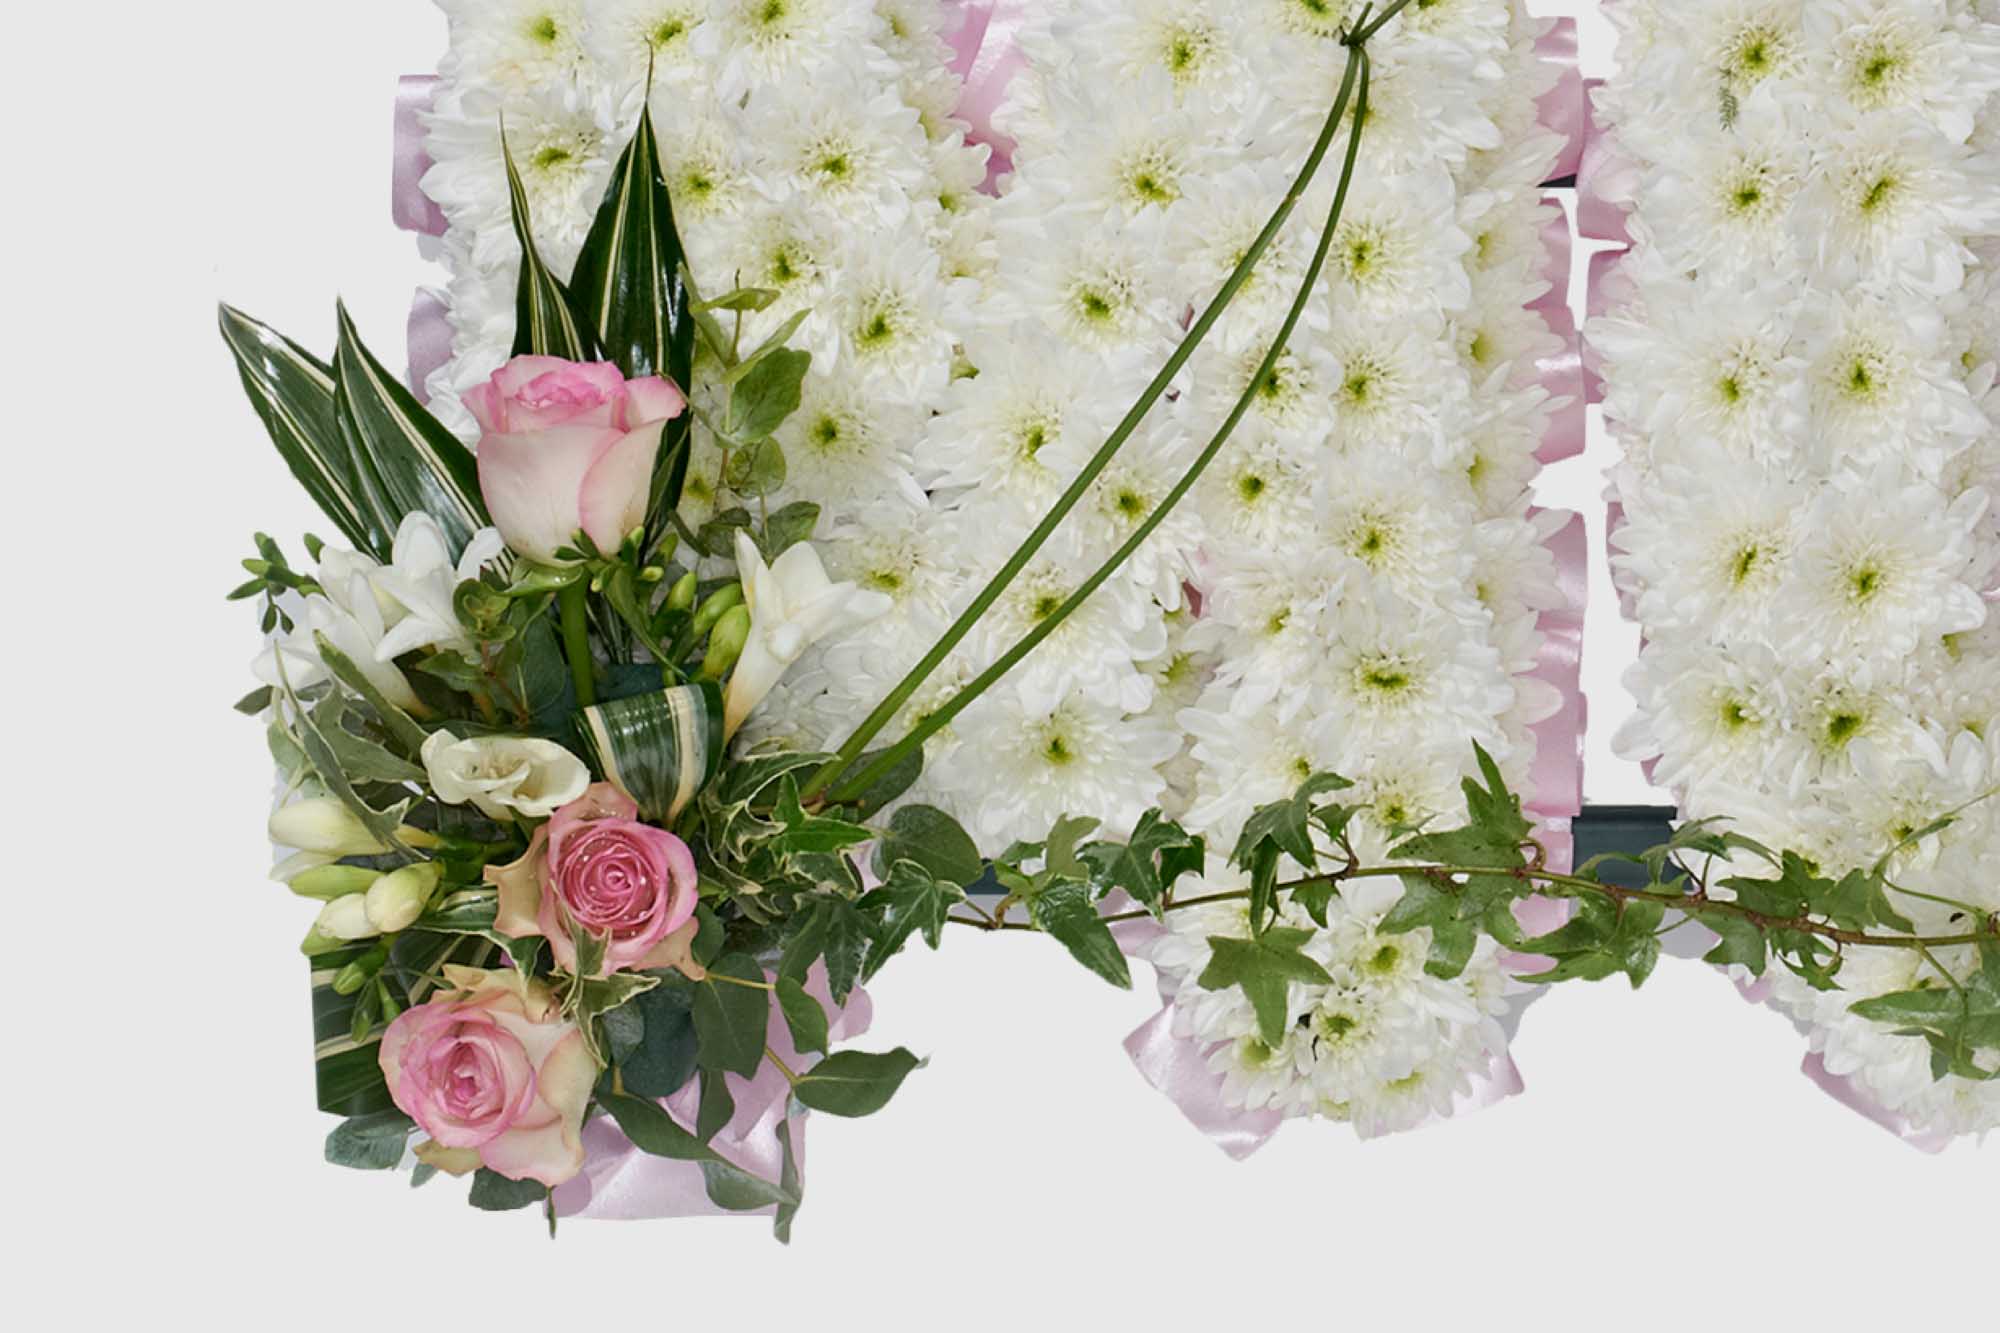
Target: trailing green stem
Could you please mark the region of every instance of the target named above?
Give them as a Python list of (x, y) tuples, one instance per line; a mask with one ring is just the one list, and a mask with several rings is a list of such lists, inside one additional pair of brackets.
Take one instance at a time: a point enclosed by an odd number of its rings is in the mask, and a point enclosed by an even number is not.
[[(1279, 895), (1310, 887), (1366, 879), (1415, 877), (1440, 881), (1471, 877), (1510, 877), (1534, 883), (1543, 896), (1573, 899), (1596, 893), (1619, 902), (1651, 902), (1695, 916), (1709, 914), (1733, 916), (1766, 930), (1801, 932), (1846, 946), (1909, 949), (1928, 957), (1932, 949), (2000, 942), (2000, 916), (1988, 918), (1980, 929), (1946, 936), (1885, 935), (1842, 929), (1811, 917), (1775, 917), (1751, 910), (1735, 902), (1685, 894), (1628, 888), (1588, 878), (1528, 867), (1485, 867), (1415, 863), (1399, 865), (1345, 867), (1277, 885)], [(1251, 898), (1250, 889), (1212, 893), (1164, 903), (1161, 910), (1171, 912)], [(989, 917), (984, 920), (953, 916), (953, 921), (987, 930), (1037, 930), (1030, 923), (997, 921)], [(1142, 920), (1153, 915), (1143, 908), (1101, 916), (1107, 925)]]
[(1077, 505), (1182, 370), (1245, 283), (1290, 216), (1324, 160), (1344, 116), (1355, 73), (1358, 48), (1352, 48), (1342, 92), (1292, 187), (1228, 278), (1142, 394), (1032, 532), (933, 647), (846, 740), (833, 757), (815, 773), (800, 794), (807, 801), (826, 791), (850, 766), (983, 617)]
[(870, 788), (1016, 666), (1080, 607), (1147, 541), (1196, 484), (1227, 443), (1272, 374), (1304, 312), (1325, 265), (1352, 184), (1368, 102), (1369, 62), (1364, 49), (1351, 45), (1346, 73), (1329, 124), (1337, 124), (1353, 97), (1356, 129), (1349, 137), (1340, 180), (1326, 224), (1289, 311), (1258, 368), (1218, 431), (1164, 498), (1126, 540), (1066, 600), (943, 705), (922, 720), (835, 795), (846, 800)]
[(594, 664), (589, 645), (587, 615), (588, 580), (579, 578), (563, 586), (558, 597), (564, 652), (569, 664), (579, 707), (590, 707), (596, 703)]

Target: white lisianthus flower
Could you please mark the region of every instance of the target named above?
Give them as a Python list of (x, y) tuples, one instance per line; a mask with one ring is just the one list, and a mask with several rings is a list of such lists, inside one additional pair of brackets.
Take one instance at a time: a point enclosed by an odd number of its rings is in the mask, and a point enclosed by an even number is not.
[(738, 572), (752, 620), (749, 638), (728, 682), (725, 705), (725, 732), (731, 736), (807, 649), (827, 635), (863, 625), (888, 613), (894, 605), (888, 595), (828, 579), (818, 554), (809, 543), (798, 543), (769, 565), (748, 535), (738, 531), (736, 550)]
[(473, 804), (491, 820), (507, 821), (523, 817), (543, 819), (582, 795), (590, 782), (589, 771), (582, 761), (558, 744), (542, 739), (504, 736), (461, 738), (444, 729), (429, 735), (421, 751), (430, 787), (436, 798), (447, 805)]

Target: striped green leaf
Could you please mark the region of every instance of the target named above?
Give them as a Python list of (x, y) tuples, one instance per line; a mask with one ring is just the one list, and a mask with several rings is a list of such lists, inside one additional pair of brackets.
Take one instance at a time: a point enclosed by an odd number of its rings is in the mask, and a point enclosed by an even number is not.
[[(668, 189), (661, 174), (658, 143), (648, 104), (633, 139), (620, 158), (605, 197), (580, 254), (568, 290), (571, 307), (602, 350), (628, 377), (663, 376), (685, 389), (690, 383), (696, 337), (690, 294), (684, 275), (684, 255)], [(678, 503), (689, 457), (685, 444), (691, 417), (685, 414), (667, 424), (654, 489), (668, 510)]]
[(473, 534), (488, 523), (472, 453), (416, 401), (414, 395), (365, 348), (344, 305), (338, 309), (339, 337), (334, 363), (336, 411), (364, 493), (386, 529), (392, 534), (405, 516), (421, 510), (437, 520), (454, 555), (462, 551)]
[(720, 771), (725, 751), (723, 732), (724, 705), (721, 690), (714, 682), (705, 681), (592, 706), (579, 712), (579, 730), (594, 762), (607, 779), (637, 803), (644, 817), (662, 824), (676, 817)]
[(380, 559), (388, 558), (393, 529), (385, 530), (364, 495), (349, 445), (337, 418), (334, 370), (288, 339), (240, 311), (223, 304), (219, 316), (220, 332), (236, 361), (244, 388), (282, 457), (302, 486), (351, 545)]
[(593, 334), (577, 321), (565, 285), (546, 267), (533, 237), (530, 206), (503, 130), (502, 139), (513, 225), (522, 253), (517, 294), (517, 326), (513, 355), (544, 355), (580, 362), (597, 360)]
[[(369, 953), (375, 942), (366, 941), (314, 957), (311, 975), (316, 1098), (320, 1111), (349, 1117), (374, 1114), (394, 1108), (379, 1063), (381, 1037), (386, 1025), (377, 1017), (369, 1032), (358, 1042), (354, 1036), (354, 1014), (371, 988), (343, 997), (332, 986), (343, 967)], [(397, 938), (389, 963), (381, 974), (397, 1004), (404, 1009), (425, 1002), (435, 990), (442, 966), (451, 961), (479, 967), (492, 959), (495, 950), (486, 941), (455, 935), (412, 930)]]

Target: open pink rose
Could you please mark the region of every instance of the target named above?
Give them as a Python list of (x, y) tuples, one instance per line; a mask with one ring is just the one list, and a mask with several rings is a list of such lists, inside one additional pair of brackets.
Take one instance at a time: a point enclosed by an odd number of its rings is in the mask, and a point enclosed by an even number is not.
[(582, 531), (605, 552), (613, 551), (644, 518), (664, 423), (680, 415), (687, 404), (679, 388), (657, 376), (628, 381), (609, 363), (576, 363), (549, 357), (517, 357), (463, 397), (483, 431), (477, 449), (480, 486), (493, 521), (513, 550), (535, 561), (558, 564), (556, 553)]
[(577, 966), (573, 928), (609, 939), (604, 971), (677, 965), (684, 959), (698, 894), (698, 875), (688, 846), (671, 833), (637, 821), (638, 805), (610, 784), (598, 783), (556, 813), (548, 823), (537, 830), (524, 857), (507, 867), (488, 867), (484, 876), (500, 890), (496, 928), (513, 939), (541, 935), (549, 939), (557, 963), (569, 971)]
[(547, 987), (519, 973), (446, 966), (450, 989), (396, 1017), (383, 1036), (379, 1058), (392, 1099), (440, 1147), (460, 1155), (473, 1152), (480, 1164), (509, 1178), (559, 1186), (583, 1168), (582, 1123), (599, 1070), (576, 1025), (560, 1020), (560, 1009)]

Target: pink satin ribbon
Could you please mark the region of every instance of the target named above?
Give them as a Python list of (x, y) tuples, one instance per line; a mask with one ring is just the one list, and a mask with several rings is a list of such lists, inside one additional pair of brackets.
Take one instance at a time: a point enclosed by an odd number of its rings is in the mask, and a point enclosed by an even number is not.
[(433, 164), (425, 147), (424, 115), (431, 109), (438, 79), (435, 75), (402, 76), (395, 104), (393, 166), (391, 200), (392, 217), (397, 228), (435, 237), (444, 236), (448, 223), (440, 208), (422, 190), (420, 181)]
[[(654, 1156), (635, 1147), (607, 1116), (586, 1124), (583, 1135), (586, 1157), (583, 1173), (557, 1189), (554, 1198), (558, 1216), (610, 1220), (629, 1220), (729, 1214), (709, 1200), (699, 1164)], [(777, 1181), (784, 1161), (777, 1129), (788, 1122), (790, 1085), (783, 1073), (767, 1060), (752, 1079), (724, 1075), (737, 1106), (734, 1116), (710, 1143), (723, 1158), (761, 1178)], [(831, 1012), (830, 1037), (835, 1044), (864, 1034), (872, 1020), (872, 1005), (865, 992), (855, 990), (844, 1009), (833, 1010), (823, 964), (815, 964), (805, 989)], [(774, 1004), (767, 1036), (769, 1047), (796, 1073), (815, 1063), (792, 1045), (789, 1029)], [(660, 1104), (685, 1128), (694, 1129), (700, 1091), (693, 1081)], [(804, 1169), (804, 1114), (789, 1118), (795, 1161)]]
[(996, 194), (999, 179), (1012, 171), (1015, 142), (994, 127), (993, 117), (1005, 99), (1007, 85), (1028, 63), (1015, 38), (1024, 20), (1030, 0), (967, 0), (954, 6), (963, 12), (963, 20), (949, 39), (955, 54), (950, 68), (962, 78), (963, 88), (956, 115), (970, 126), (967, 142), (986, 145), (990, 151), (985, 191)]

